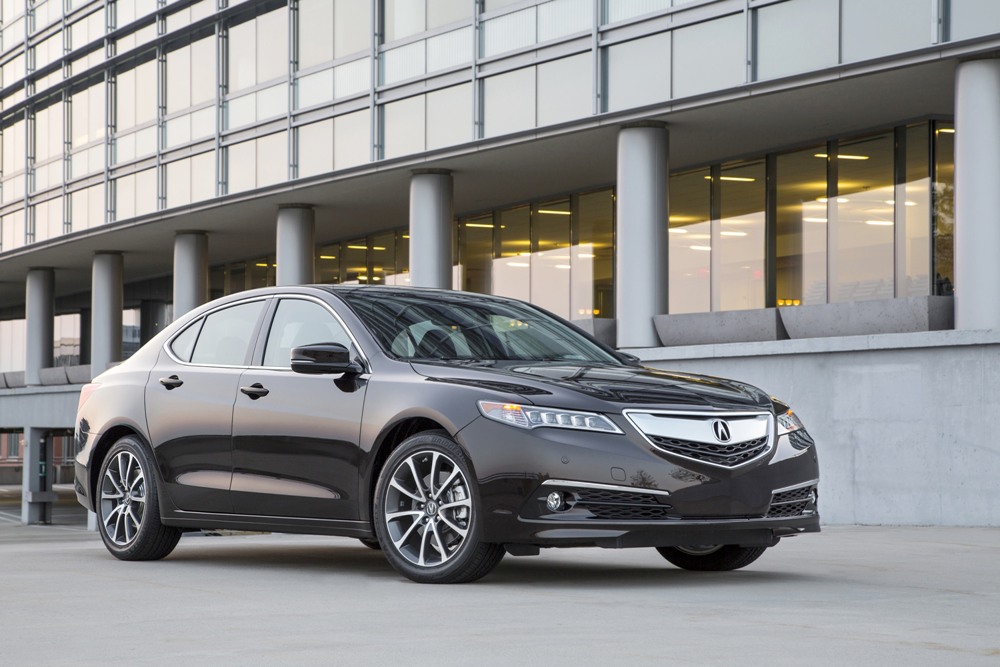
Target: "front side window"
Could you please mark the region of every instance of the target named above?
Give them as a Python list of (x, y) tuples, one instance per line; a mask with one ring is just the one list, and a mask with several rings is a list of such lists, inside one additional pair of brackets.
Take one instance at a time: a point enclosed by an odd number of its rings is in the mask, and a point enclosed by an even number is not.
[(326, 308), (314, 302), (297, 299), (284, 299), (279, 304), (268, 334), (263, 363), (267, 367), (290, 367), (290, 353), (293, 348), (316, 343), (339, 343), (350, 349), (352, 345), (351, 339), (342, 325)]
[(205, 318), (191, 357), (191, 362), (197, 364), (236, 366), (244, 364), (253, 332), (266, 301), (260, 300), (229, 307), (212, 313)]

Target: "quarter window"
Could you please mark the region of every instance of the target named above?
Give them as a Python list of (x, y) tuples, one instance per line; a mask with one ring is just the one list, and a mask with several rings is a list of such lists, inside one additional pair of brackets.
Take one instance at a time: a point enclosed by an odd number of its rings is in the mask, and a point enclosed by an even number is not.
[(285, 299), (280, 302), (268, 335), (265, 351), (263, 365), (267, 367), (290, 367), (290, 353), (293, 348), (316, 343), (339, 343), (350, 349), (352, 344), (349, 336), (344, 328), (328, 310), (316, 303), (298, 299)]
[(253, 332), (265, 301), (253, 301), (214, 312), (206, 317), (191, 358), (191, 363), (202, 364), (235, 366), (244, 364)]

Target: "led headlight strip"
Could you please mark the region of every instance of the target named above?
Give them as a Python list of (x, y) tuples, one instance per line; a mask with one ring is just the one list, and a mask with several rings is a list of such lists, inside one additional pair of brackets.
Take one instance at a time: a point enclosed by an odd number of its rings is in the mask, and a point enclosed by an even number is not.
[(561, 428), (621, 434), (621, 430), (606, 416), (596, 413), (565, 410), (553, 408), (487, 401), (479, 401), (478, 406), (482, 414), (487, 418), (513, 426), (528, 429), (543, 427)]

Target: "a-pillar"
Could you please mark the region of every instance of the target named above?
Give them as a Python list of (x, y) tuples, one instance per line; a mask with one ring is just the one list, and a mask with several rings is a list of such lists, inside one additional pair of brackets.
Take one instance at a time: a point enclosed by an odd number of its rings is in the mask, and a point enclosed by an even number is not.
[(26, 349), (25, 384), (29, 386), (41, 384), (40, 373), (41, 369), (51, 367), (53, 363), (54, 309), (54, 271), (50, 268), (33, 268), (28, 271), (26, 282)]
[(22, 467), (22, 499), (21, 520), (24, 525), (51, 523), (51, 509), (56, 497), (51, 486), (52, 471), (51, 464), (52, 444), (46, 430), (29, 427), (24, 429), (24, 435)]
[(621, 127), (618, 137), (616, 211), (616, 293), (617, 345), (621, 347), (658, 347), (660, 343), (654, 325), (653, 316), (667, 313), (668, 300), (667, 243), (668, 215), (668, 131), (662, 123), (644, 122)]
[(175, 319), (206, 302), (208, 298), (208, 247), (207, 236), (204, 232), (186, 231), (177, 233), (174, 242), (173, 297), (173, 315)]
[(121, 360), (122, 346), (123, 274), (123, 256), (116, 252), (99, 252), (93, 257), (91, 316), (91, 376), (95, 377), (104, 371), (113, 363)]
[(955, 118), (955, 199), (954, 214), (955, 328), (964, 330), (1000, 329), (1000, 261), (1000, 221), (997, 214), (1000, 209), (1000, 84), (1000, 59), (980, 59), (958, 63), (956, 75)]
[(279, 207), (278, 211), (276, 231), (276, 282), (277, 286), (310, 284), (315, 282), (315, 219), (313, 207), (307, 205), (289, 205)]
[(438, 169), (413, 170), (410, 185), (410, 215), (409, 222), (410, 244), (409, 268), (411, 285), (415, 286), (448, 289), (452, 287), (452, 230), (453, 208), (453, 179), (450, 171)]

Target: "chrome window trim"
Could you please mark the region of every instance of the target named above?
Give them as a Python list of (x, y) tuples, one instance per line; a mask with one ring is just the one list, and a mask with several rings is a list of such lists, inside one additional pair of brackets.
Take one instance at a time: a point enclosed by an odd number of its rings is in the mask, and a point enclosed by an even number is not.
[[(647, 409), (625, 409), (622, 413), (634, 429), (656, 451), (688, 461), (709, 466), (723, 470), (733, 471), (758, 462), (762, 460), (775, 451), (777, 439), (776, 432), (776, 419), (772, 411), (762, 410), (736, 410), (702, 411), (669, 410)], [(760, 454), (749, 460), (734, 466), (728, 466), (685, 456), (661, 447), (653, 442), (631, 417), (633, 413), (638, 414), (688, 417), (706, 420), (713, 419), (724, 419), (728, 417), (753, 417), (766, 416), (768, 421), (767, 434), (767, 446)]]
[(649, 494), (662, 496), (666, 497), (671, 495), (669, 491), (639, 487), (633, 487), (599, 483), (554, 479), (549, 479), (542, 482), (541, 486), (557, 486), (582, 488), (599, 490), (620, 491), (618, 492)]

